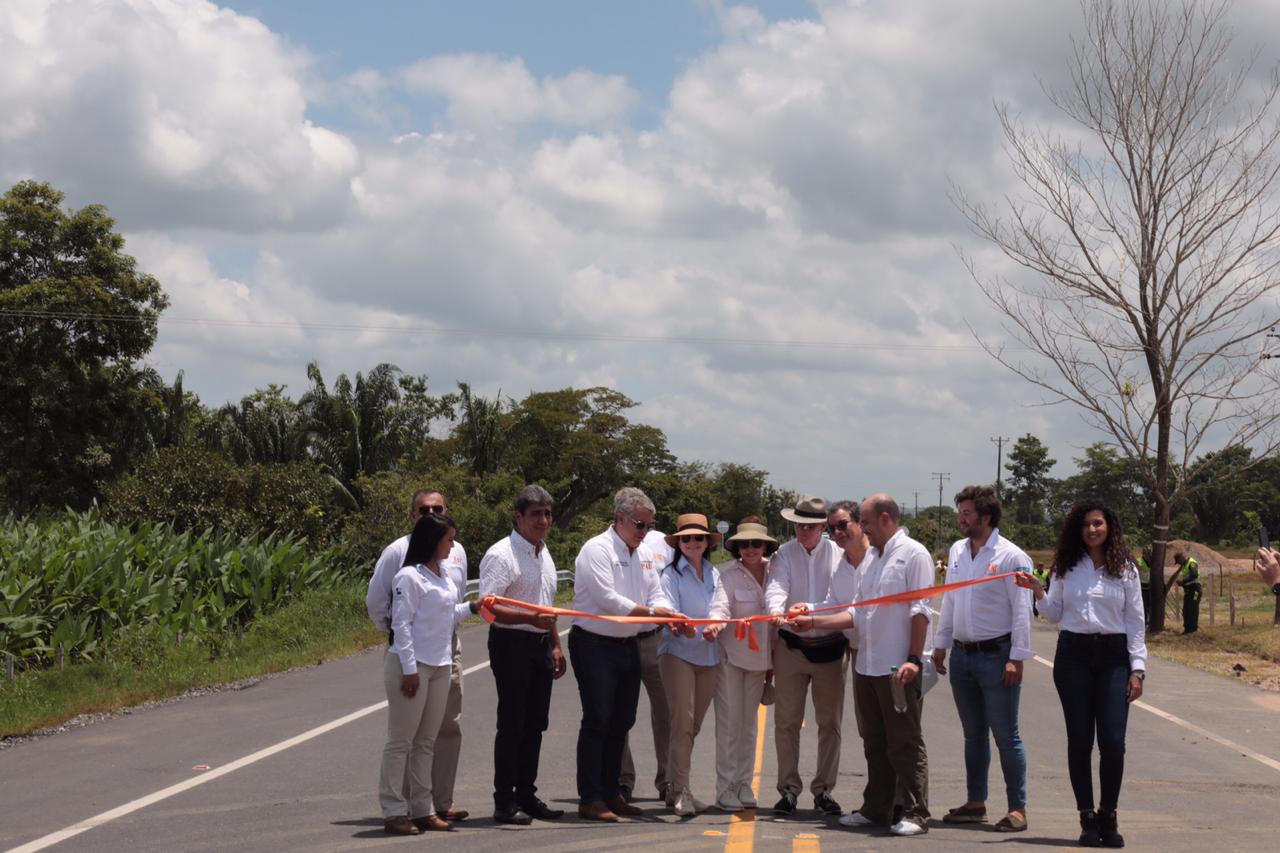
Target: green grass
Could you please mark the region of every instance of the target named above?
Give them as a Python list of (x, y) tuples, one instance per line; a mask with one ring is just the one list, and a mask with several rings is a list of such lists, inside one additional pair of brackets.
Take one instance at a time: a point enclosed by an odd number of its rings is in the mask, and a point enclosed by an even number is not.
[(0, 673), (0, 736), (23, 734), (60, 723), (81, 714), (113, 711), (153, 700), (174, 696), (193, 688), (226, 683), (348, 655), (386, 639), (369, 623), (364, 603), (367, 583), (353, 580), (330, 589), (308, 591), (250, 624), (241, 635), (231, 632), (185, 638), (180, 645), (172, 631), (156, 624), (118, 632), (98, 660), (71, 663), (67, 667), (21, 672), (11, 684)]

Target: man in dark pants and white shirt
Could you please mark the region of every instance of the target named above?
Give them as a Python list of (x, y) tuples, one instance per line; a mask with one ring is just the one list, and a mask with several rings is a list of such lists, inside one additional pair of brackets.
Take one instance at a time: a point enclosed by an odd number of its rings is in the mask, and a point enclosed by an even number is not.
[[(947, 674), (946, 651), (953, 648), (950, 677), (952, 692), (964, 733), (967, 788), (967, 801), (943, 817), (945, 823), (985, 823), (991, 737), (996, 741), (1006, 788), (1008, 813), (994, 827), (1001, 832), (1016, 832), (1026, 830), (1026, 756), (1017, 721), (1024, 661), (1035, 656), (1030, 646), (1031, 591), (1018, 586), (1012, 577), (946, 593), (935, 638), (934, 663), (939, 674)], [(953, 544), (948, 561), (948, 582), (960, 582), (994, 574), (1029, 570), (1033, 565), (1027, 554), (999, 534), (1002, 504), (991, 486), (968, 486), (955, 495), (958, 527), (966, 537)]]
[[(510, 605), (495, 602), (488, 640), (490, 667), (497, 689), (497, 731), (494, 744), (494, 821), (525, 826), (534, 818), (556, 821), (564, 811), (550, 808), (535, 795), (542, 737), (548, 726), (553, 680), (565, 675), (566, 666), (553, 614), (539, 614)], [(528, 485), (515, 499), (513, 533), (491, 546), (480, 563), (480, 598), (490, 595), (554, 607), (557, 582), (555, 565), (544, 541), (552, 525), (553, 498), (542, 486)]]
[[(622, 753), (628, 732), (634, 723), (642, 678), (637, 634), (649, 626), (577, 617), (570, 631), (568, 648), (584, 711), (577, 743), (577, 784), (579, 796), (579, 816), (589, 821), (618, 822), (618, 816), (638, 816), (643, 811), (627, 803), (621, 794), (620, 781)], [(651, 500), (638, 488), (623, 488), (614, 497), (614, 520), (609, 529), (585, 543), (575, 562), (575, 593), (573, 609), (587, 613), (615, 616), (680, 617), (672, 611), (659, 581), (660, 566), (655, 565), (650, 551), (642, 546), (645, 533), (652, 528), (655, 509)]]
[[(432, 789), (437, 815), (447, 821), (465, 820), (468, 811), (454, 809), (453, 796), (461, 745), (462, 682), (460, 638), (455, 630), (452, 642), (452, 672), (444, 719), (436, 739), (432, 775)], [(403, 565), (410, 538), (407, 534), (386, 547), (376, 563), (366, 599), (367, 611), (375, 626), (389, 633), (391, 629), (391, 603), (394, 579)], [(411, 498), (409, 515), (412, 527), (424, 514), (447, 514), (445, 496), (435, 489), (418, 489)], [(463, 546), (456, 540), (447, 559), (440, 563), (442, 571), (447, 571), (458, 591), (460, 604), (464, 600), (467, 582), (467, 559)]]

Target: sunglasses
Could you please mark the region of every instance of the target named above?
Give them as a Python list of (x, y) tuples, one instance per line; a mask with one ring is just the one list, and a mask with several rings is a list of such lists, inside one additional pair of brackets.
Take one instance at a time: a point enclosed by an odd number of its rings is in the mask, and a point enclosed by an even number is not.
[(816, 522), (812, 523), (796, 523), (796, 527), (799, 529), (809, 529), (820, 528), (825, 525), (821, 522)]
[(417, 511), (419, 515), (436, 514), (443, 514), (445, 511), (445, 507), (440, 505), (425, 505), (417, 507)]
[(702, 534), (697, 534), (695, 535), (686, 535), (679, 537), (682, 542), (686, 542), (703, 543), (707, 540), (707, 536)]
[(763, 549), (767, 543), (761, 540), (744, 540), (740, 542), (740, 548)]
[(855, 523), (850, 520), (842, 520), (828, 525), (828, 531), (832, 533), (836, 532), (838, 530), (842, 531), (848, 528), (849, 525)]
[(631, 523), (637, 531), (654, 529), (654, 521), (638, 521), (627, 516), (627, 520), (631, 522)]

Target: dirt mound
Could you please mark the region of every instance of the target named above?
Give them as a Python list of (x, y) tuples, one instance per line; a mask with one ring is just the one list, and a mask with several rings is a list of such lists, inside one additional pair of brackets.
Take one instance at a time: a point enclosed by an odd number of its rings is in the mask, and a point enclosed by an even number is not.
[(1167, 578), (1175, 566), (1173, 559), (1176, 553), (1181, 552), (1197, 560), (1202, 571), (1211, 570), (1215, 573), (1224, 569), (1229, 572), (1247, 570), (1252, 570), (1252, 561), (1225, 557), (1219, 552), (1205, 545), (1185, 540), (1173, 540), (1168, 543), (1165, 557)]

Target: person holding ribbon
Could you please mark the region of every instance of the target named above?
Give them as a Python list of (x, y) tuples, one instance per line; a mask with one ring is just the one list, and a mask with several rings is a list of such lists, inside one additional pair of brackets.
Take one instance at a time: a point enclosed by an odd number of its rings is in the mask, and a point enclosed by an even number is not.
[[(1118, 516), (1099, 499), (1086, 499), (1073, 504), (1063, 524), (1052, 563), (1053, 582), (1048, 593), (1033, 575), (1023, 572), (1017, 575), (1019, 585), (1030, 588), (1046, 621), (1061, 625), (1052, 673), (1063, 710), (1067, 733), (1068, 770), (1080, 817), (1082, 846), (1124, 847), (1116, 813), (1123, 775), (1128, 706), (1142, 696), (1146, 667), (1145, 622), (1139, 574), (1126, 546)], [(1096, 810), (1093, 794), (1092, 759), (1095, 731), (1098, 746), (1101, 791)]]
[[(690, 788), (690, 764), (694, 742), (713, 697), (719, 676), (722, 657), (720, 646), (703, 641), (702, 628), (686, 626), (679, 632), (662, 632), (658, 657), (669, 713), (670, 730), (667, 766), (675, 813), (683, 818), (707, 809), (707, 804), (696, 797)], [(719, 573), (706, 555), (723, 540), (721, 534), (712, 532), (704, 515), (691, 513), (678, 516), (676, 532), (666, 536), (666, 542), (679, 554), (662, 570), (661, 579), (663, 590), (674, 609), (693, 619), (708, 619), (714, 593), (719, 585)]]
[[(722, 637), (726, 624), (713, 624), (703, 628), (703, 639), (713, 643), (720, 641), (725, 657), (715, 688), (717, 807), (726, 812), (736, 812), (758, 805), (752, 785), (759, 710), (765, 685), (772, 673), (773, 627), (765, 621), (749, 626), (755, 638), (754, 649), (746, 637), (746, 626), (740, 640), (736, 630)], [(725, 546), (736, 559), (720, 572), (720, 582), (713, 597), (709, 614), (710, 619), (739, 619), (768, 614), (765, 595), (769, 572), (769, 558), (779, 546), (757, 516), (749, 516), (741, 521)]]
[(433, 798), (432, 772), (435, 744), (446, 710), (450, 688), (453, 641), (457, 623), (478, 610), (475, 602), (462, 602), (452, 577), (442, 566), (454, 544), (454, 522), (445, 514), (423, 514), (418, 520), (408, 542), (403, 568), (394, 576), (392, 587), (391, 628), (393, 641), (385, 660), (384, 682), (388, 699), (387, 738), (381, 763), (379, 798), (384, 818), (384, 828), (389, 834), (410, 835), (425, 831), (450, 831), (453, 825), (438, 814)]

